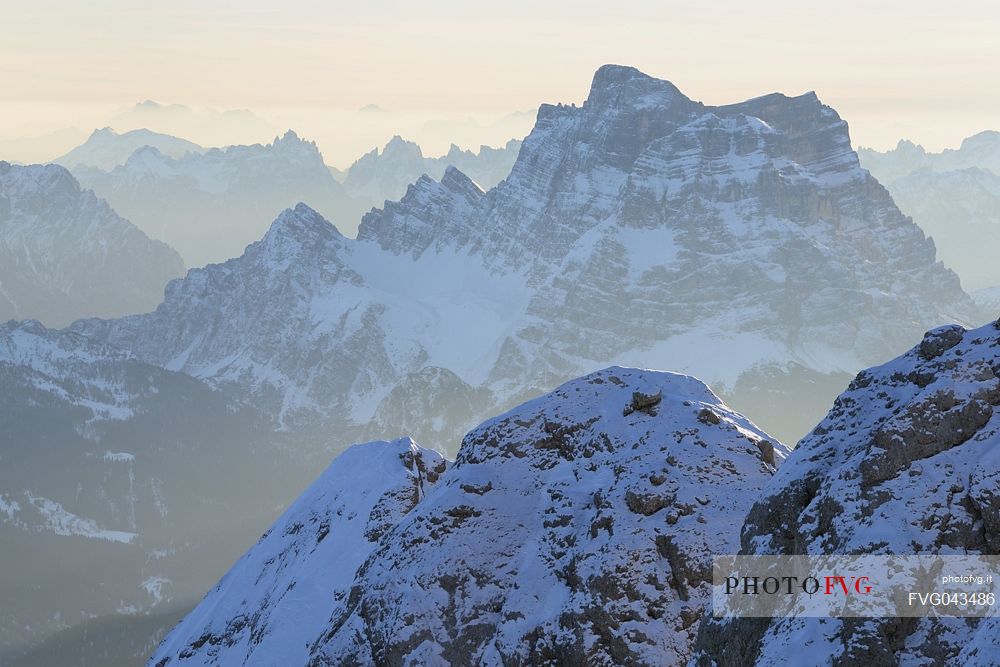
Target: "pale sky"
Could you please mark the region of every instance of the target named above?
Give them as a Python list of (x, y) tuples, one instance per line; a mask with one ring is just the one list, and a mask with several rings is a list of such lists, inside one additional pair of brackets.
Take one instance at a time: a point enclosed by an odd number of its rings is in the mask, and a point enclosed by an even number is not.
[[(0, 0), (0, 141), (35, 136), (72, 126), (88, 132), (143, 99), (217, 109), (248, 108), (268, 123), (266, 134), (289, 127), (319, 142), (329, 163), (342, 165), (395, 125), (434, 153), (446, 149), (449, 123), (459, 144), (498, 143), (511, 128), (530, 127), (530, 121), (508, 122), (507, 113), (534, 109), (541, 102), (582, 102), (595, 68), (609, 62), (633, 65), (652, 75), (670, 80), (689, 96), (709, 104), (729, 103), (774, 91), (797, 95), (812, 89), (850, 123), (854, 144), (886, 148), (905, 136), (934, 150), (957, 145), (963, 137), (984, 129), (1000, 129), (1000, 3), (979, 0), (855, 2), (771, 1), (550, 2), (511, 0), (502, 3), (369, 1), (364, 3), (244, 0), (237, 2), (78, 0)], [(355, 111), (371, 103), (390, 111), (376, 130)], [(209, 144), (215, 136), (188, 137)]]

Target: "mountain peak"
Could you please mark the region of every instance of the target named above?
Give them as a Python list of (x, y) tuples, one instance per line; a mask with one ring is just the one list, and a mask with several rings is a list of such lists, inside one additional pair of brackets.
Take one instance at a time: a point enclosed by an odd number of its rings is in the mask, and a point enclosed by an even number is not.
[(93, 131), (87, 141), (97, 138), (111, 137), (118, 136), (118, 133), (110, 127), (108, 126), (102, 128), (98, 128)]
[(422, 150), (418, 144), (404, 139), (399, 135), (394, 135), (385, 146), (382, 151), (382, 157), (398, 157), (407, 156), (419, 159), (423, 158)]
[(613, 64), (602, 65), (595, 73), (586, 104), (603, 104), (623, 102), (635, 102), (642, 98), (648, 98), (649, 102), (663, 104), (675, 99), (686, 102), (690, 101), (675, 85), (668, 81), (654, 78), (633, 67)]
[[(389, 442), (381, 441), (352, 446), (339, 455), (309, 488), (288, 509), (277, 522), (228, 573), (226, 585), (210, 592), (195, 611), (173, 629), (149, 662), (163, 665), (179, 654), (208, 665), (221, 656), (224, 663), (238, 651), (248, 663), (298, 665), (307, 663), (309, 644), (324, 631), (327, 620), (350, 589), (353, 575), (376, 545), (379, 537), (387, 532), (431, 490), (446, 468), (446, 462), (438, 453), (421, 447), (408, 437)], [(253, 624), (240, 622), (251, 615), (261, 622)], [(209, 642), (193, 643), (202, 636), (213, 637)], [(294, 587), (296, 595), (285, 595)], [(300, 592), (309, 591), (305, 599)]]
[(288, 129), (281, 137), (275, 137), (274, 144), (290, 144), (305, 143), (293, 129)]
[[(585, 376), (474, 428), (464, 439), (456, 461), (431, 491), (382, 540), (352, 581), (350, 600), (341, 604), (312, 648), (314, 664), (373, 664), (385, 655), (448, 656), (455, 664), (477, 664), (485, 654), (513, 664), (530, 655), (573, 655), (580, 664), (676, 664), (689, 650), (694, 633), (675, 632), (681, 613), (698, 617), (710, 601), (710, 554), (735, 551), (739, 540), (739, 521), (787, 451), (689, 376), (615, 367)], [(636, 639), (616, 638), (612, 629), (627, 625)], [(414, 610), (400, 633), (397, 609)], [(590, 638), (564, 631), (568, 627), (586, 628)], [(413, 635), (426, 647), (420, 655), (413, 652)]]
[(13, 165), (3, 162), (0, 166), (0, 192), (5, 190), (8, 194), (16, 192), (23, 196), (29, 195), (48, 199), (52, 199), (58, 196), (76, 196), (82, 191), (78, 182), (65, 167), (55, 164), (19, 165)]
[(283, 239), (292, 239), (298, 242), (305, 242), (309, 240), (319, 241), (336, 238), (344, 238), (337, 228), (316, 211), (301, 201), (292, 208), (286, 209), (274, 220), (262, 241), (267, 245)]

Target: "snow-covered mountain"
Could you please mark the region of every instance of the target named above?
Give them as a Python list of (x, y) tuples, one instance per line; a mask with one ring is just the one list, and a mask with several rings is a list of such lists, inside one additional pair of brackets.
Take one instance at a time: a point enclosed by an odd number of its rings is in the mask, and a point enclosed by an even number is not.
[(711, 555), (736, 549), (741, 519), (788, 450), (725, 405), (700, 382), (685, 375), (611, 367), (576, 380), (479, 426), (467, 435), (452, 467), (408, 440), (357, 446), (338, 457), (327, 471), (232, 569), (155, 652), (149, 665), (213, 665), (536, 664), (540, 663), (682, 665), (711, 591)]
[(858, 150), (863, 166), (869, 169), (889, 190), (898, 206), (934, 239), (941, 258), (960, 275), (964, 287), (971, 290), (1000, 285), (1000, 267), (990, 249), (1000, 244), (1000, 132), (983, 132), (963, 141), (961, 148), (940, 153), (928, 153), (921, 147), (902, 140), (896, 149), (882, 153), (865, 149)]
[[(929, 331), (918, 345), (897, 359), (860, 373), (835, 403), (826, 418), (797, 445), (751, 509), (740, 538), (743, 554), (1000, 554), (1000, 376), (1000, 322), (969, 331), (954, 324)], [(698, 641), (697, 665), (851, 665), (996, 665), (996, 619), (888, 619), (767, 619), (705, 620)]]
[(308, 201), (318, 210), (335, 217), (344, 207), (347, 198), (341, 185), (334, 180), (315, 144), (301, 139), (290, 131), (267, 145), (231, 146), (174, 158), (153, 147), (144, 147), (132, 153), (125, 163), (109, 171), (81, 166), (73, 172), (84, 186), (92, 189), (149, 235), (166, 242), (178, 250), (190, 267), (221, 261), (240, 255), (246, 245), (260, 238), (277, 213), (298, 201)]
[[(77, 323), (74, 329), (130, 350), (142, 359), (227, 387), (266, 410), (286, 429), (311, 428), (339, 434), (347, 442), (408, 433), (428, 446), (445, 447), (482, 418), (596, 367), (617, 363), (679, 369), (697, 375), (781, 438), (796, 439), (818, 420), (830, 400), (857, 370), (898, 353), (918, 333), (944, 321), (973, 321), (978, 313), (954, 274), (936, 261), (934, 245), (897, 209), (888, 193), (857, 163), (844, 122), (812, 94), (791, 98), (776, 94), (729, 106), (709, 107), (687, 98), (673, 85), (624, 66), (606, 66), (598, 70), (584, 106), (543, 106), (508, 178), (486, 193), (457, 169), (449, 168), (438, 182), (422, 176), (402, 198), (364, 216), (356, 241), (346, 238), (305, 205), (285, 212), (240, 258), (194, 271), (171, 286), (156, 313), (114, 321)], [(453, 405), (470, 406), (451, 418)], [(375, 421), (382, 433), (365, 431)]]
[(176, 252), (161, 242), (152, 240), (91, 192), (83, 190), (67, 169), (57, 165), (16, 166), (0, 161), (0, 322), (12, 318), (35, 318), (51, 325), (61, 326), (85, 316), (112, 317), (151, 310), (161, 301), (166, 283), (184, 273), (183, 262)]
[(331, 466), (315, 481), (190, 614), (175, 628), (149, 661), (158, 665), (169, 655), (177, 658), (167, 664), (241, 665), (306, 665), (310, 641), (324, 631), (332, 611), (349, 595), (354, 575), (382, 537), (422, 500), (438, 480), (447, 466), (439, 454), (422, 448), (408, 438), (389, 442), (374, 442), (350, 448), (335, 459)]
[(206, 150), (195, 143), (176, 137), (151, 131), (147, 129), (137, 129), (119, 134), (109, 127), (94, 131), (84, 143), (52, 161), (71, 170), (81, 166), (88, 166), (107, 171), (125, 163), (130, 156), (138, 149), (147, 146), (155, 148), (166, 157), (179, 158), (188, 153), (201, 153)]
[[(348, 219), (360, 222), (362, 214), (374, 207), (382, 207), (386, 201), (396, 201), (404, 195), (408, 186), (425, 175), (435, 180), (440, 180), (449, 166), (456, 167), (484, 189), (490, 189), (508, 176), (514, 164), (522, 141), (513, 139), (500, 149), (482, 145), (477, 153), (452, 145), (447, 154), (436, 158), (425, 157), (419, 145), (396, 136), (380, 151), (377, 147), (356, 161), (339, 178), (359, 205), (359, 215)], [(356, 229), (346, 228), (345, 233), (353, 236)]]
[(116, 615), (137, 616), (192, 604), (259, 532), (260, 523), (274, 518), (276, 505), (287, 500), (288, 487), (309, 478), (309, 472), (284, 462), (277, 440), (267, 436), (256, 416), (194, 378), (144, 363), (128, 353), (70, 332), (49, 330), (36, 321), (0, 324), (0, 539), (4, 561), (0, 573), (0, 662), (58, 631), (89, 620)]

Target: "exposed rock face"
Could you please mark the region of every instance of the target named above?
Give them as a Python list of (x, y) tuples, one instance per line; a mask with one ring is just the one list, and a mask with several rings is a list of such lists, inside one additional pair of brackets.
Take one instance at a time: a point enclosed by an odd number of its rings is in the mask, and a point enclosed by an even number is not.
[[(768, 442), (781, 461), (788, 451), (722, 403), (701, 382), (687, 376), (612, 367), (569, 383), (482, 425), (466, 435), (457, 459), (436, 488), (379, 541), (312, 647), (311, 665), (368, 664), (390, 665), (683, 664), (710, 592), (711, 555), (736, 548), (739, 518), (774, 471), (773, 461), (765, 461), (758, 443)], [(621, 414), (638, 396), (659, 396), (655, 409)], [(718, 421), (704, 425), (697, 417), (710, 409)]]
[(132, 153), (125, 163), (109, 171), (81, 165), (73, 171), (84, 186), (92, 189), (152, 237), (165, 241), (178, 250), (191, 267), (239, 256), (247, 245), (260, 238), (276, 214), (298, 201), (308, 201), (318, 210), (334, 218), (348, 198), (341, 185), (334, 180), (315, 144), (301, 139), (290, 131), (268, 145), (234, 146), (173, 158), (153, 147), (143, 147)]
[[(831, 398), (817, 388), (839, 386), (861, 368), (896, 354), (922, 331), (944, 321), (974, 321), (978, 312), (953, 273), (936, 262), (933, 244), (895, 207), (887, 192), (857, 163), (844, 122), (812, 94), (791, 98), (776, 94), (729, 106), (709, 107), (686, 98), (675, 86), (624, 66), (605, 66), (596, 72), (590, 95), (582, 108), (544, 105), (509, 177), (486, 194), (457, 169), (448, 169), (439, 182), (421, 177), (400, 200), (365, 216), (356, 240), (348, 240), (303, 207), (294, 216), (309, 221), (308, 244), (297, 241), (279, 224), (238, 259), (198, 271), (171, 288), (157, 314), (106, 323), (82, 322), (75, 329), (122, 345), (142, 358), (236, 390), (249, 402), (265, 407), (284, 428), (339, 434), (344, 444), (367, 437), (366, 426), (387, 396), (429, 367), (446, 369), (465, 385), (493, 396), (477, 420), (590, 370), (616, 362), (675, 369), (700, 376), (736, 404), (755, 405), (760, 423), (779, 436), (794, 438), (819, 418)], [(472, 422), (427, 414), (421, 422), (442, 419), (440, 447), (457, 441)], [(288, 246), (302, 253), (273, 260), (269, 248)], [(394, 434), (414, 432), (418, 425), (381, 422)]]
[(152, 240), (90, 192), (82, 189), (66, 169), (55, 165), (16, 166), (0, 161), (0, 321), (11, 319), (38, 319), (51, 326), (63, 326), (82, 316), (114, 317), (153, 309), (161, 301), (165, 284), (185, 272), (181, 258), (165, 244)]
[[(827, 417), (796, 447), (750, 511), (741, 538), (743, 554), (1000, 554), (1000, 412), (1000, 329), (992, 324), (969, 332), (955, 325), (930, 331), (912, 351), (884, 365), (861, 372), (835, 403)], [(974, 620), (890, 619), (827, 620), (809, 619), (742, 619), (726, 622), (706, 619), (700, 631), (696, 664), (757, 665), (786, 664), (790, 659), (804, 665), (995, 664), (995, 623)], [(801, 656), (806, 643), (813, 658)]]
[(455, 245), (469, 242), (472, 237), (466, 221), (476, 213), (476, 208), (484, 194), (483, 190), (467, 176), (456, 168), (448, 167), (439, 183), (425, 175), (407, 188), (405, 194), (399, 202), (385, 202), (384, 209), (372, 211), (365, 215), (358, 236), (358, 241), (371, 241), (390, 252), (411, 254), (415, 259), (430, 248), (436, 251), (449, 250)]
[(408, 438), (390, 442), (374, 442), (349, 448), (301, 496), (164, 641), (149, 660), (149, 665), (305, 665), (311, 640), (323, 631), (330, 613), (347, 598), (355, 572), (385, 533), (418, 504), (445, 472), (446, 464), (439, 454), (420, 447)]

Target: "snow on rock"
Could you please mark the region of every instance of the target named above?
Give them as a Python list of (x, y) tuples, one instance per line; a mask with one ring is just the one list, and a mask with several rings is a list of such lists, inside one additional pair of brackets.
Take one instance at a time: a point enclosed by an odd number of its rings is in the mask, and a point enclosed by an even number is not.
[[(797, 445), (748, 514), (741, 540), (743, 554), (999, 554), (1000, 546), (1000, 398), (1000, 321), (970, 331), (954, 324), (928, 331), (919, 345), (891, 362), (861, 372), (834, 404), (826, 418)], [(995, 624), (957, 619), (870, 619), (862, 621), (803, 619), (715, 621), (707, 618), (698, 641), (697, 665), (785, 665), (793, 658), (801, 665), (909, 664), (966, 665), (994, 664)], [(816, 649), (803, 658), (802, 647), (811, 644)]]
[(137, 533), (125, 531), (102, 529), (94, 519), (80, 516), (69, 511), (60, 502), (24, 491), (19, 502), (12, 497), (5, 497), (0, 493), (0, 511), (4, 516), (0, 518), (0, 523), (7, 523), (18, 529), (42, 533), (50, 533), (61, 536), (76, 536), (126, 544), (132, 543)]
[[(510, 174), (522, 142), (514, 138), (498, 149), (482, 145), (477, 153), (452, 145), (447, 154), (436, 158), (425, 157), (417, 144), (396, 136), (391, 139), (382, 150), (374, 149), (354, 162), (343, 175), (342, 182), (355, 202), (356, 214), (345, 218), (345, 225), (356, 225), (366, 213), (374, 207), (381, 207), (387, 202), (397, 200), (404, 196), (409, 186), (423, 177), (439, 181), (450, 167), (459, 170), (482, 188), (491, 189)], [(355, 230), (347, 226), (347, 230), (352, 236)]]
[(84, 408), (90, 416), (89, 422), (126, 420), (134, 414), (134, 405), (149, 391), (148, 382), (130, 383), (126, 369), (147, 366), (132, 355), (111, 345), (91, 340), (77, 334), (49, 330), (36, 320), (0, 324), (0, 368), (5, 371), (5, 391), (16, 391), (36, 405), (45, 400)]
[(337, 457), (327, 470), (315, 481), (186, 618), (168, 636), (150, 659), (150, 665), (306, 665), (309, 643), (322, 632), (332, 611), (347, 598), (356, 571), (383, 536), (420, 502), (439, 479), (447, 466), (441, 456), (405, 438), (389, 442), (374, 442), (353, 446)]

